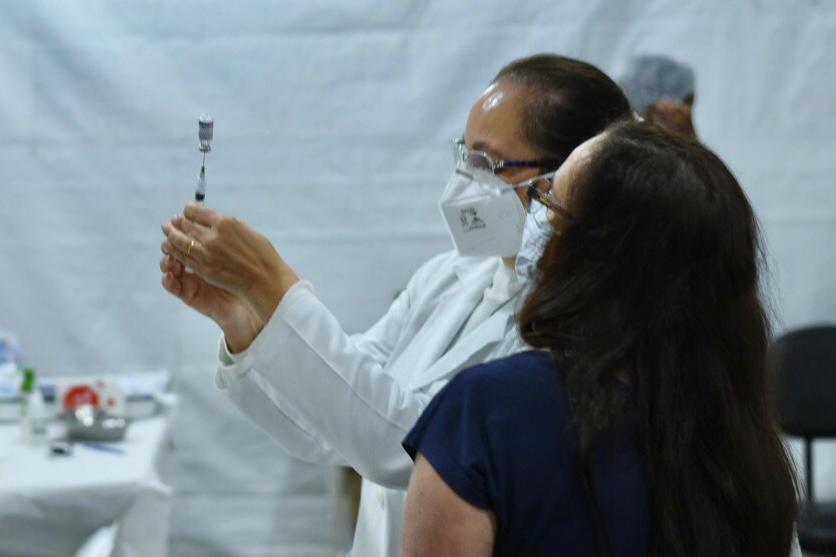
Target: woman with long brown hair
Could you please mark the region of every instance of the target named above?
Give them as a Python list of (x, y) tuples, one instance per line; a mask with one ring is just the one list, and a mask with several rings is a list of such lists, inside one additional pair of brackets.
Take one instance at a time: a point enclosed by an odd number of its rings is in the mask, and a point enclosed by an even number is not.
[(796, 509), (796, 488), (792, 467), (781, 441), (769, 403), (765, 360), (769, 328), (759, 290), (759, 274), (763, 260), (756, 217), (741, 187), (720, 159), (699, 143), (670, 135), (646, 124), (621, 123), (577, 148), (560, 169), (548, 191), (531, 190), (532, 198), (548, 206), (554, 232), (538, 265), (534, 285), (518, 317), (521, 334), (534, 350), (466, 370), (451, 381), (432, 402), (403, 444), (417, 460), (407, 498), (401, 551), (406, 555), (489, 555), (731, 557), (785, 557), (790, 553)]

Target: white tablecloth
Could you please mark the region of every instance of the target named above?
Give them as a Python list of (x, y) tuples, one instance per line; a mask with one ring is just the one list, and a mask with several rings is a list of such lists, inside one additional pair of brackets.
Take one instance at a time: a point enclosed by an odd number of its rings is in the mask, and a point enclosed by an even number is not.
[(124, 450), (124, 454), (99, 451), (76, 443), (72, 456), (49, 456), (47, 446), (31, 447), (21, 442), (18, 424), (0, 424), (0, 557), (55, 556), (65, 557), (72, 556), (85, 540), (97, 529), (114, 523), (118, 525), (113, 555), (121, 557), (163, 557), (167, 550), (171, 490), (159, 480), (156, 470), (156, 459), (165, 438), (168, 421), (165, 415), (132, 422), (124, 441), (115, 445)]

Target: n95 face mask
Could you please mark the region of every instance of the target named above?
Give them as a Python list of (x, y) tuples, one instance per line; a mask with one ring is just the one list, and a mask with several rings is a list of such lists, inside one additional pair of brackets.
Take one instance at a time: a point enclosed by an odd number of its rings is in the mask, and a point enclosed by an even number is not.
[(464, 256), (497, 256), (506, 257), (515, 256), (520, 248), (526, 213), (524, 206), (516, 194), (514, 188), (491, 173), (468, 169), (457, 168), (447, 185), (439, 201), (439, 205), (449, 233), (458, 252)]

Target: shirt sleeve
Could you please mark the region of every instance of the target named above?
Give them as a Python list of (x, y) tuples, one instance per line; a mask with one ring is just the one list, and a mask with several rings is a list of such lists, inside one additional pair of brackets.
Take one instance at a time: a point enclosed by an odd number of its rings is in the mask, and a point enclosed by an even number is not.
[(486, 509), (492, 508), (488, 477), (489, 449), (490, 445), (486, 429), (485, 408), (485, 394), (478, 381), (478, 372), (481, 365), (461, 373), (451, 380), (433, 399), (403, 442), (403, 446), (413, 461), (420, 452), (450, 487), (462, 498), (475, 506)]
[(348, 335), (335, 317), (302, 280), (288, 291), (263, 329), (246, 350), (238, 354), (220, 353), (215, 382), (247, 416), (266, 429), (273, 431), (274, 439), (285, 439), (293, 454), (306, 458), (326, 450), (354, 468), (365, 478), (384, 487), (406, 490), (413, 464), (399, 444), (432, 398), (432, 385), (425, 389), (413, 390), (401, 385), (385, 371), (392, 349), (406, 327), (416, 294), (427, 286), (429, 278), (449, 265), (450, 254), (441, 254), (427, 263), (412, 277), (406, 289), (390, 306), (389, 311), (364, 335)]

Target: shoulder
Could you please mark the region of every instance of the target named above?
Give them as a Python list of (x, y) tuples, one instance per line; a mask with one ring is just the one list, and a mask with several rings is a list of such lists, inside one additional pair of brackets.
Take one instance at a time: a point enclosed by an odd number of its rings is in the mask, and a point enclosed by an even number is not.
[(504, 357), (471, 367), (458, 374), (454, 380), (474, 386), (495, 384), (500, 386), (509, 387), (519, 384), (521, 379), (541, 381), (554, 375), (554, 368), (549, 353), (545, 351), (529, 349), (525, 351)]
[(489, 471), (489, 463), (506, 462), (504, 455), (514, 453), (515, 448), (532, 446), (542, 448), (542, 438), (563, 423), (566, 405), (548, 353), (539, 351), (527, 351), (475, 366), (459, 373), (434, 397), (404, 441), (404, 446), (413, 458), (419, 451), (424, 454), (451, 484), (466, 486), (472, 484), (480, 486), (476, 495), (468, 500), (481, 507), (488, 500), (483, 492), (488, 487), (484, 485), (485, 474), (498, 473)]
[(506, 457), (497, 455), (543, 452), (542, 438), (564, 435), (569, 412), (569, 405), (548, 352), (530, 350), (475, 366), (459, 373), (434, 397), (404, 442), (405, 447), (413, 457), (419, 451), (437, 457), (432, 462), (450, 455), (458, 462), (474, 464), (483, 475), (487, 462), (506, 462)]
[(492, 412), (500, 411), (504, 408), (513, 408), (528, 404), (552, 404), (563, 401), (565, 397), (549, 353), (537, 350), (528, 350), (466, 369), (453, 378), (448, 386), (449, 391), (456, 392), (458, 396), (469, 399), (491, 409)]
[(548, 352), (529, 350), (468, 368), (457, 374), (435, 395), (419, 420), (419, 425), (434, 420), (433, 416), (441, 414), (450, 418), (481, 421), (487, 416), (496, 412), (515, 411), (513, 407), (519, 406), (519, 402), (544, 393), (547, 399), (552, 399), (557, 381)]

